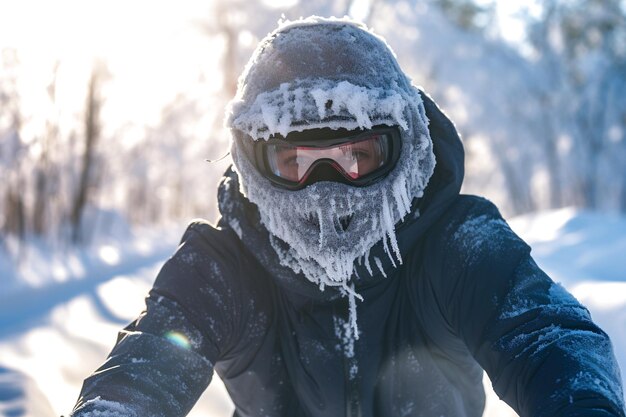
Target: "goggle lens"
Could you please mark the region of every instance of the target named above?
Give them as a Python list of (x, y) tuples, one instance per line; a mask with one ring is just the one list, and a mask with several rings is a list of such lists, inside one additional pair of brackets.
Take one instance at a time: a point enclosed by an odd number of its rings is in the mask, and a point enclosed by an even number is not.
[(355, 180), (368, 175), (382, 167), (389, 161), (390, 157), (391, 138), (389, 134), (383, 133), (374, 133), (365, 137), (359, 137), (357, 141), (342, 143), (337, 145), (325, 147), (299, 146), (287, 143), (267, 143), (266, 148), (266, 156), (269, 167), (274, 175), (294, 183), (302, 183), (317, 164), (317, 163), (326, 162), (330, 163), (348, 179)]

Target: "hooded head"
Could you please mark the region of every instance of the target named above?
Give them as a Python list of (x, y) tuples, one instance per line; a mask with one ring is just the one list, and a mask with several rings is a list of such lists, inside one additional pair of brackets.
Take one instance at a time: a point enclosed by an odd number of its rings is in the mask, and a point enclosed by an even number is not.
[[(365, 262), (370, 275), (378, 273), (379, 258), (369, 265), (369, 249), (382, 240), (388, 257), (396, 265), (402, 262), (395, 235), (395, 225), (410, 213), (413, 201), (421, 197), (434, 169), (435, 161), (421, 95), (400, 68), (392, 51), (385, 41), (360, 24), (344, 19), (326, 19), (313, 17), (284, 24), (261, 41), (240, 78), (236, 96), (230, 104), (226, 122), (232, 133), (231, 153), (240, 179), (240, 190), (248, 200), (257, 205), (262, 223), (269, 232), (271, 243), (282, 263), (321, 286), (339, 286), (353, 301), (354, 292), (350, 282), (355, 272), (355, 262)], [(289, 133), (322, 128), (355, 130), (372, 128), (377, 125), (397, 126), (401, 132), (402, 148), (396, 167), (380, 181), (363, 188), (336, 182), (317, 182), (297, 191), (282, 189), (269, 182), (255, 166), (252, 149), (254, 141), (266, 140), (277, 134), (286, 137)], [(350, 219), (347, 228), (345, 219)]]

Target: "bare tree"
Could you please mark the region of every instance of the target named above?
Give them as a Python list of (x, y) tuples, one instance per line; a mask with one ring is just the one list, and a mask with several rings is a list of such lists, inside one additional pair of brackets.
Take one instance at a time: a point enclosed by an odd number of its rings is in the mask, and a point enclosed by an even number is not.
[(17, 69), (20, 65), (16, 50), (7, 49), (2, 51), (2, 63), (0, 75), (0, 172), (2, 179), (0, 183), (0, 197), (4, 200), (0, 210), (1, 229), (6, 233), (23, 237), (26, 232), (26, 210), (23, 189), (25, 182), (21, 172), (21, 164), (25, 149), (20, 136), (22, 124), (22, 114), (20, 110), (20, 98), (17, 88)]
[[(58, 171), (55, 166), (52, 155), (53, 151), (58, 144), (59, 126), (55, 114), (52, 114), (46, 121), (45, 129), (39, 141), (41, 149), (38, 159), (33, 168), (34, 194), (32, 211), (30, 214), (32, 227), (32, 231), (37, 235), (44, 236), (49, 230), (50, 226), (50, 212), (55, 201), (54, 194), (56, 190), (55, 184), (58, 180)], [(58, 61), (54, 67), (51, 80), (47, 90), (49, 101), (54, 109), (56, 102), (56, 84), (58, 71), (60, 63)]]
[(84, 211), (87, 204), (93, 183), (95, 153), (101, 130), (100, 114), (103, 102), (100, 92), (100, 88), (105, 76), (105, 71), (103, 65), (97, 65), (92, 71), (88, 85), (84, 118), (84, 145), (77, 187), (70, 213), (70, 223), (72, 227), (72, 240), (76, 243), (80, 242), (82, 237), (81, 222)]
[[(626, 102), (622, 98), (626, 90), (626, 43), (626, 14), (620, 0), (579, 0), (573, 1), (551, 0), (543, 3), (543, 15), (530, 25), (530, 40), (537, 56), (538, 67), (549, 80), (548, 88), (541, 92), (546, 99), (542, 100), (544, 124), (548, 128), (545, 142), (553, 194), (552, 205), (571, 204), (593, 208), (619, 207), (619, 188), (609, 187), (610, 183), (626, 182), (626, 165), (623, 134), (618, 133), (625, 129)], [(558, 151), (557, 146), (560, 137), (570, 138), (569, 151)], [(568, 180), (563, 180), (562, 175), (569, 176)]]

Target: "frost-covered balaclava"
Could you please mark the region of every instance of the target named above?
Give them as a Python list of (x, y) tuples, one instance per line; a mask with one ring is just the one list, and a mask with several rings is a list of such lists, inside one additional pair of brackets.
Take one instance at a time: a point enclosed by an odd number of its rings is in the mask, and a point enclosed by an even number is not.
[[(226, 122), (232, 133), (231, 154), (240, 179), (240, 192), (258, 207), (261, 221), (270, 233), (270, 241), (282, 264), (305, 276), (323, 290), (325, 286), (337, 287), (349, 297), (351, 310), (355, 312), (355, 291), (352, 282), (355, 272), (355, 262), (364, 262), (369, 274), (384, 273), (379, 258), (370, 261), (369, 250), (381, 240), (394, 266), (402, 262), (394, 228), (411, 210), (412, 200), (421, 197), (434, 168), (435, 161), (422, 100), (417, 90), (400, 68), (392, 51), (385, 41), (362, 25), (345, 19), (311, 18), (285, 23), (261, 41), (240, 78), (236, 96), (230, 104)], [(291, 132), (317, 128), (367, 129), (376, 125), (399, 126), (402, 139), (401, 155), (394, 170), (383, 179), (369, 186), (361, 188), (334, 182), (317, 182), (297, 192), (274, 187), (255, 167), (252, 149), (254, 140), (266, 140), (275, 133), (284, 136)], [(347, 218), (350, 222), (345, 230), (342, 226)], [(355, 313), (351, 315), (356, 332)]]

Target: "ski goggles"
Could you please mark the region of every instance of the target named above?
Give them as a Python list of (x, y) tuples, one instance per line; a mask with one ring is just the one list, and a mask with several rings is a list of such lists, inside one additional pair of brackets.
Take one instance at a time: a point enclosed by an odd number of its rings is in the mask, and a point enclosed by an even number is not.
[(262, 140), (255, 142), (255, 162), (260, 172), (273, 183), (286, 189), (297, 190), (319, 181), (336, 181), (360, 187), (370, 185), (388, 174), (394, 167), (399, 157), (401, 145), (400, 133), (397, 127), (383, 126), (364, 131), (349, 131), (344, 129), (334, 130), (328, 128), (289, 133), (288, 138), (273, 137), (266, 141)]

